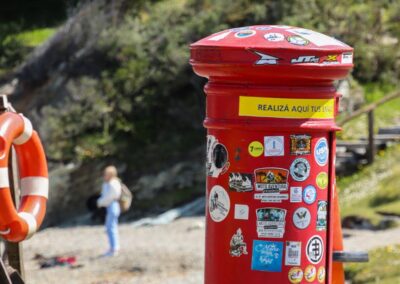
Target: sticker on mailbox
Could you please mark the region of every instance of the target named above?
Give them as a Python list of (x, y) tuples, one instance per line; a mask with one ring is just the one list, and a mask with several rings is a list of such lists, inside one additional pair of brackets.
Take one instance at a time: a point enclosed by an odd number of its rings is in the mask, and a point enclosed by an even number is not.
[(285, 169), (279, 168), (274, 168), (261, 168), (255, 170), (255, 187), (256, 191), (273, 192), (277, 192), (284, 191), (288, 189), (288, 177), (289, 171)]
[(271, 272), (282, 272), (283, 247), (283, 243), (281, 242), (264, 241), (258, 240), (254, 240), (253, 245), (252, 264), (251, 266), (252, 270)]
[(257, 220), (257, 233), (259, 238), (283, 238), (285, 231), (286, 220), (286, 216), (287, 210), (279, 208), (261, 208), (256, 210)]
[(220, 222), (224, 220), (227, 216), (229, 214), (230, 208), (230, 199), (228, 194), (224, 188), (218, 185), (217, 185), (212, 188), (212, 189), (209, 195), (209, 211), (211, 219), (216, 222)]
[[(262, 97), (255, 97), (239, 96), (239, 116), (262, 117), (280, 118), (301, 119), (328, 119), (334, 117), (334, 106), (335, 102), (334, 99), (302, 99)], [(263, 59), (262, 58), (256, 63), (257, 65), (268, 64), (277, 64), (277, 58), (273, 58)], [(262, 53), (256, 53), (260, 55)]]

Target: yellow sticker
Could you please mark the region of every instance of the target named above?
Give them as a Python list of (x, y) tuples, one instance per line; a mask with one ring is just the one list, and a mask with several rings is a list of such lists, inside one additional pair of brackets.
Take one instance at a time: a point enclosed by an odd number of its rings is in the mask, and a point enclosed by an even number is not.
[(325, 279), (326, 271), (324, 267), (320, 267), (318, 270), (317, 274), (317, 278), (319, 283), (325, 283)]
[(328, 185), (328, 174), (325, 172), (321, 172), (317, 175), (316, 180), (316, 182), (317, 186), (321, 189), (326, 189)]
[(289, 281), (294, 284), (301, 283), (301, 282), (303, 279), (303, 272), (301, 268), (297, 267), (294, 267), (290, 269), (288, 276)]
[(310, 283), (314, 281), (316, 278), (317, 271), (314, 265), (308, 265), (305, 270), (304, 273), (304, 277), (306, 281)]
[(254, 141), (249, 144), (248, 149), (249, 154), (253, 157), (258, 157), (262, 155), (264, 151), (264, 147), (263, 144), (258, 141)]
[(282, 98), (260, 97), (255, 97), (239, 96), (239, 116), (263, 117), (278, 118), (305, 119), (330, 119), (334, 117), (334, 99), (300, 99)]

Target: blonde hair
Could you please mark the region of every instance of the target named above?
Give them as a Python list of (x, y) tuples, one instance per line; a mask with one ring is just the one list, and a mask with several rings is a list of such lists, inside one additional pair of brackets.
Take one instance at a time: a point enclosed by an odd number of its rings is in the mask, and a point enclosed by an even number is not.
[(104, 173), (106, 173), (111, 174), (109, 175), (115, 178), (119, 177), (118, 176), (118, 172), (116, 167), (112, 165), (109, 166), (108, 166), (104, 169)]

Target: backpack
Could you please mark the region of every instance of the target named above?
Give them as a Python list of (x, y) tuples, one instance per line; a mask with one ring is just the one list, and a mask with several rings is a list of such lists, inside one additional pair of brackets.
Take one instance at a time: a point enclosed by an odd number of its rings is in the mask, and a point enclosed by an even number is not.
[(127, 212), (130, 208), (132, 204), (133, 196), (132, 192), (129, 189), (125, 184), (121, 182), (121, 194), (119, 200), (118, 200), (120, 205), (121, 211), (122, 213)]

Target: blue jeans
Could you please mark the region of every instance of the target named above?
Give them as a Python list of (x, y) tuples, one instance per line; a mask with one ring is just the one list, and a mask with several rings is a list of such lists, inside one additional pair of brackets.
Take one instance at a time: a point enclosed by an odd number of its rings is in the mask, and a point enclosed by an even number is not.
[(113, 202), (107, 208), (107, 212), (105, 224), (110, 247), (110, 251), (114, 252), (120, 249), (119, 239), (118, 226), (118, 218), (120, 214), (120, 206), (117, 200)]

